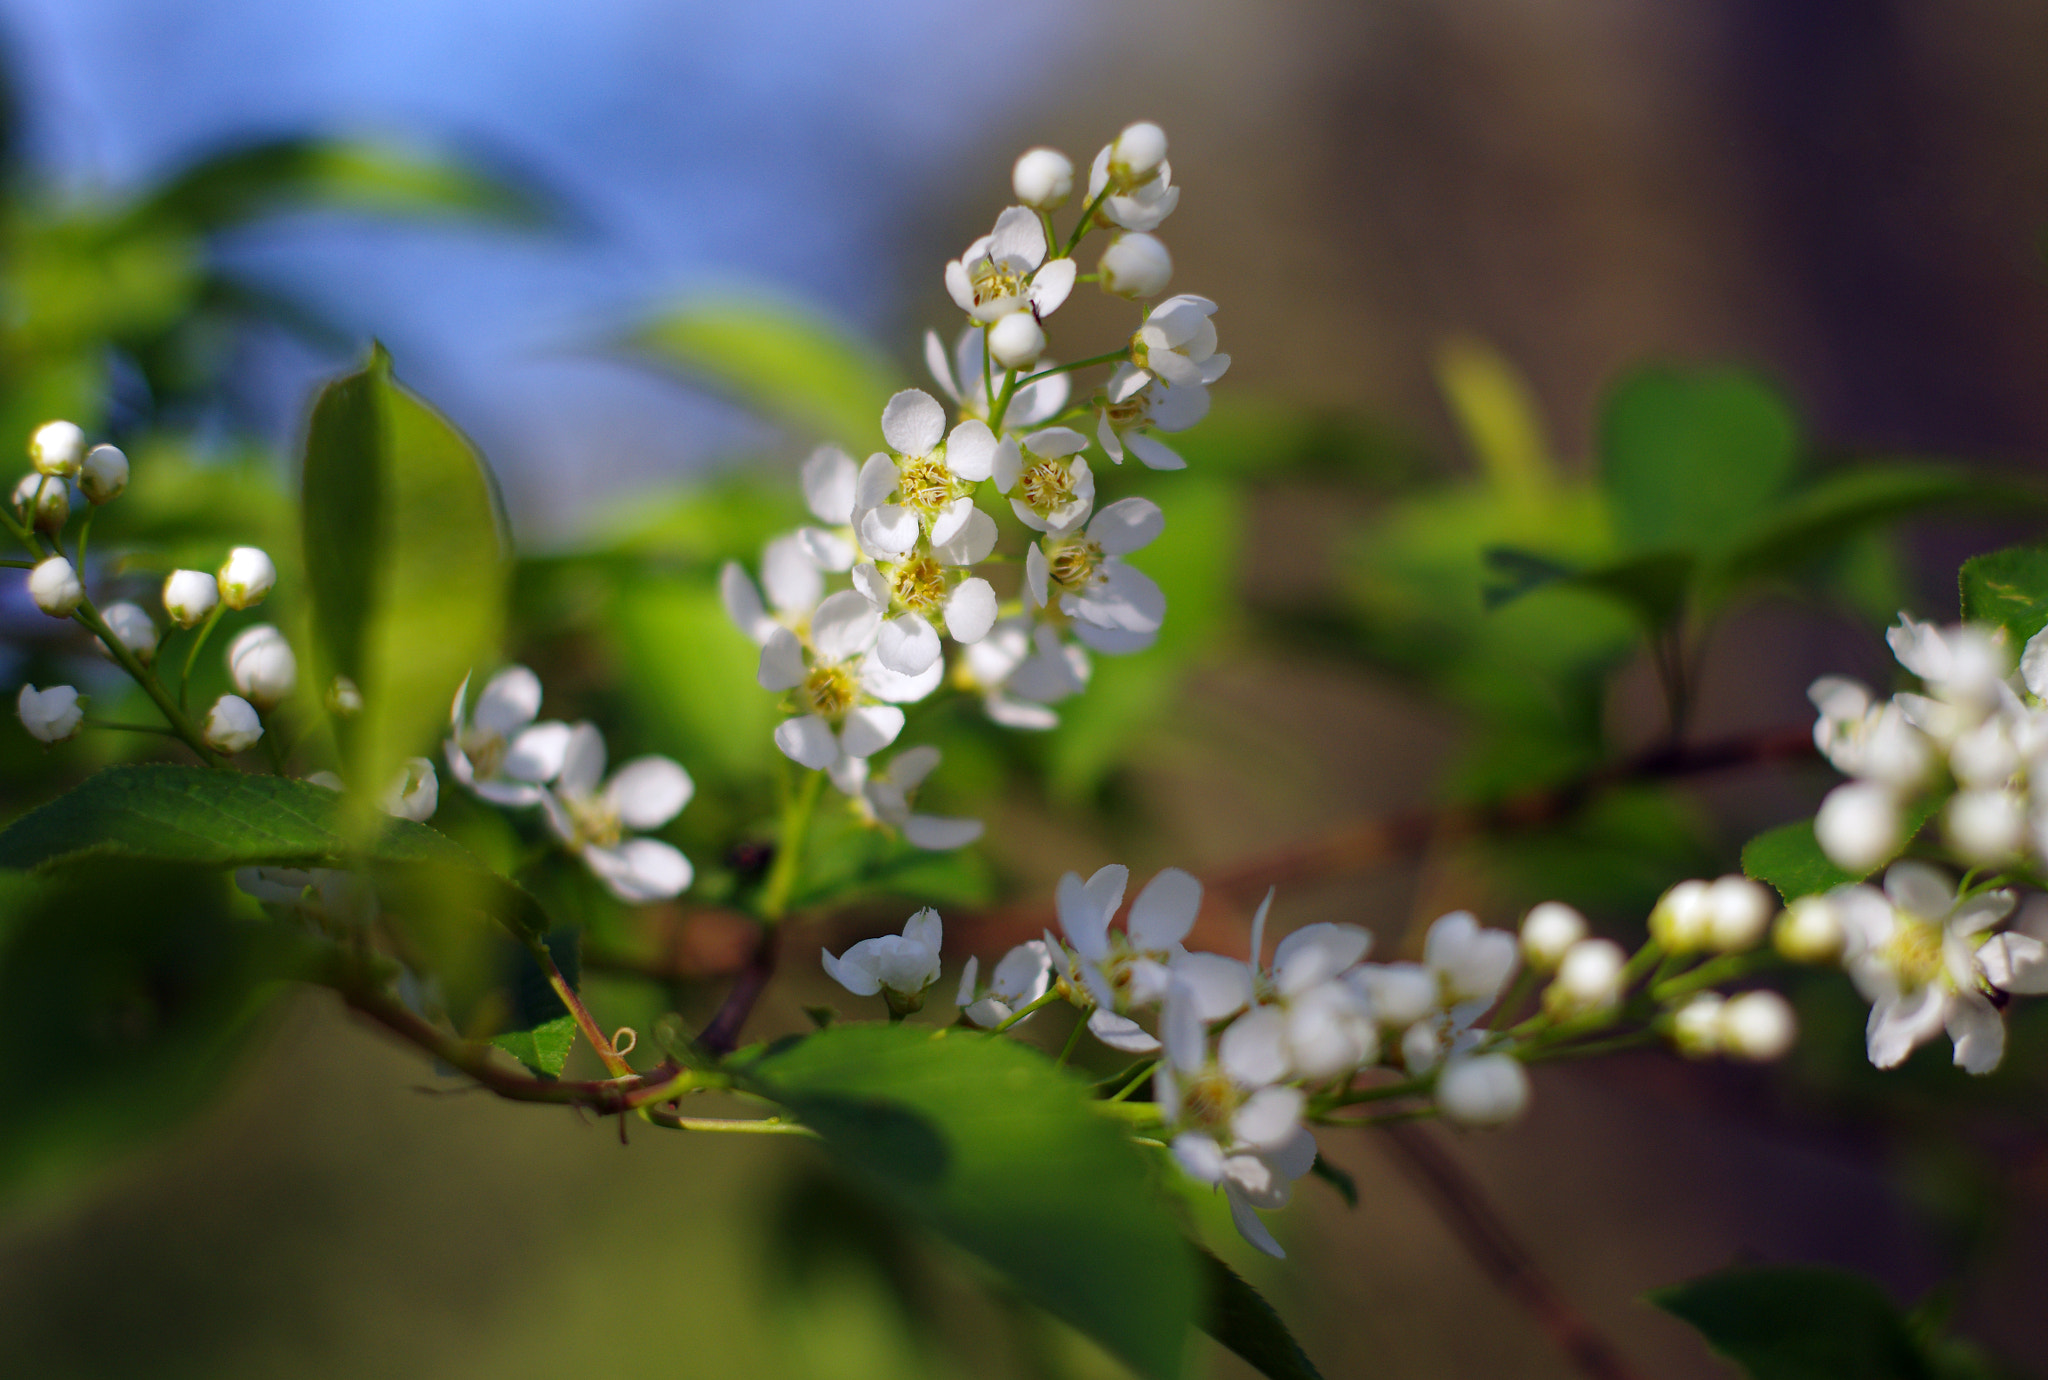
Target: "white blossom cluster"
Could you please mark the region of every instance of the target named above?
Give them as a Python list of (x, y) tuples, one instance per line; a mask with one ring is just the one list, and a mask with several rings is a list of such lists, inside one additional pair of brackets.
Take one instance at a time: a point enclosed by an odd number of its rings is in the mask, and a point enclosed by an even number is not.
[[(981, 822), (916, 813), (912, 798), (939, 760), (934, 748), (910, 747), (879, 771), (869, 762), (900, 739), (907, 707), (949, 685), (979, 695), (992, 720), (1015, 729), (1048, 729), (1058, 721), (1054, 705), (1086, 688), (1093, 653), (1137, 653), (1156, 641), (1166, 612), (1161, 588), (1128, 559), (1160, 535), (1166, 519), (1153, 500), (1132, 496), (1098, 507), (1090, 453), (1120, 465), (1127, 453), (1154, 470), (1185, 467), (1158, 435), (1186, 429), (1208, 412), (1208, 390), (1225, 372), (1208, 299), (1181, 294), (1139, 309), (1132, 334), (1115, 349), (1067, 366), (1050, 361), (1047, 322), (1081, 281), (1139, 305), (1157, 300), (1171, 278), (1172, 257), (1155, 232), (1179, 202), (1160, 127), (1144, 122), (1127, 127), (1092, 162), (1082, 212), (1063, 241), (1052, 219), (1075, 192), (1075, 166), (1051, 148), (1028, 150), (1013, 167), (1014, 204), (942, 271), (944, 287), (966, 320), (951, 350), (935, 331), (926, 335), (926, 360), (945, 402), (918, 388), (895, 394), (879, 419), (884, 447), (860, 462), (839, 447), (821, 446), (802, 467), (803, 496), (816, 522), (768, 542), (757, 583), (735, 563), (723, 569), (720, 587), (731, 618), (761, 647), (759, 684), (784, 696), (789, 716), (774, 732), (778, 748), (800, 766), (825, 772), (865, 819), (925, 848), (955, 848), (980, 837)], [(1093, 396), (1075, 395), (1074, 369), (1111, 366)], [(1083, 274), (1075, 252), (1098, 231), (1105, 239), (1093, 273)], [(1018, 524), (1004, 554), (1000, 517)]]
[[(1524, 1060), (1553, 1042), (1611, 1026), (1642, 972), (1613, 941), (1590, 936), (1583, 916), (1557, 901), (1533, 908), (1517, 934), (1483, 926), (1469, 911), (1446, 914), (1428, 928), (1419, 961), (1368, 962), (1372, 933), (1351, 924), (1313, 923), (1282, 937), (1267, 960), (1264, 938), (1272, 894), (1253, 916), (1248, 959), (1189, 949), (1185, 943), (1202, 905), (1202, 885), (1184, 870), (1166, 868), (1139, 890), (1119, 928), (1129, 870), (1113, 864), (1087, 878), (1065, 875), (1055, 894), (1060, 929), (1007, 952), (983, 987), (978, 958), (966, 960), (956, 995), (963, 1021), (987, 1029), (1008, 1029), (1057, 999), (1085, 1009), (1085, 1028), (1103, 1044), (1146, 1061), (1133, 1083), (1151, 1078), (1160, 1139), (1184, 1173), (1223, 1192), (1238, 1230), (1263, 1252), (1282, 1254), (1258, 1212), (1282, 1207), (1317, 1157), (1312, 1124), (1360, 1124), (1331, 1114), (1362, 1100), (1404, 1095), (1464, 1127), (1499, 1126), (1521, 1115), (1530, 1097)], [(1790, 1007), (1772, 991), (1723, 996), (1692, 984), (1663, 998), (1649, 985), (1648, 1032), (1690, 1052), (1764, 1061), (1784, 1054), (1795, 1035)], [(895, 1019), (918, 1009), (940, 976), (941, 920), (929, 908), (913, 916), (900, 935), (863, 940), (838, 956), (822, 952), (825, 972), (856, 995), (883, 995)], [(1767, 890), (1743, 877), (1680, 884), (1661, 904), (1652, 929), (1686, 949), (1732, 954), (1761, 943), (1776, 909)], [(1505, 1027), (1525, 998), (1535, 998), (1535, 1016)]]

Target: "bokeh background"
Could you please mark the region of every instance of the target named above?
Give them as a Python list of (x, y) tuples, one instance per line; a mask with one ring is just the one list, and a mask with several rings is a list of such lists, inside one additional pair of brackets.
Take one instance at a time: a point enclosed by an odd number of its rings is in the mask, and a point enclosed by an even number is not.
[[(938, 273), (1007, 201), (1010, 159), (1035, 142), (1084, 158), (1131, 118), (1165, 125), (1184, 202), (1167, 228), (1181, 289), (1212, 296), (1232, 366), (1210, 446), (1303, 458), (1223, 499), (1237, 612), (1187, 660), (1137, 746), (1069, 809), (1056, 794), (1001, 803), (990, 847), (1004, 902), (1046, 897), (1057, 874), (1109, 861), (1236, 870), (1343, 823), (1432, 800), (1467, 739), (1466, 716), (1389, 669), (1301, 631), (1389, 503), (1475, 472), (1438, 373), (1446, 341), (1482, 341), (1524, 378), (1564, 472), (1582, 472), (1603, 390), (1641, 361), (1740, 363), (1781, 381), (1821, 457), (1950, 456), (2024, 472), (2048, 449), (2048, 111), (2041, 106), (2048, 14), (2032, 4), (1536, 2), (1022, 4), (987, 14), (921, 0), (865, 5), (291, 3), (11, 0), (0, 7), (24, 206), (107, 203), (228, 142), (287, 132), (369, 136), (464, 158), (533, 190), (553, 213), (528, 229), (316, 212), (260, 219), (213, 241), (217, 263), (318, 319), (320, 332), (241, 326), (212, 341), (226, 380), (188, 419), (198, 437), (259, 437), (285, 474), (312, 388), (380, 337), (405, 378), (490, 455), (524, 549), (542, 554), (616, 528), (646, 492), (735, 473), (791, 474), (809, 439), (608, 347), (621, 332), (671, 304), (753, 297), (816, 313), (916, 382), (922, 330), (953, 320)], [(0, 1330), (21, 1373), (43, 1376), (665, 1375), (1114, 1375), (1082, 1345), (959, 1279), (958, 1263), (920, 1243), (905, 1282), (880, 1278), (857, 1249), (790, 1260), (764, 1222), (842, 1210), (803, 1148), (644, 1133), (628, 1146), (565, 1115), (422, 1091), (433, 1072), (315, 995), (277, 1010), (223, 1095), (171, 1138), (10, 1205), (0, 1224)], [(1451, 1145), (1555, 1280), (1647, 1375), (1725, 1374), (1685, 1329), (1636, 1301), (1641, 1292), (1738, 1260), (1830, 1262), (1873, 1272), (1906, 1301), (1953, 1280), (1959, 1325), (2014, 1368), (2041, 1367), (2036, 1290), (2048, 1233), (2047, 1084), (2033, 1026), (1989, 1091), (1924, 1060), (1884, 1094), (1826, 1061), (1856, 1049), (1858, 1012), (1803, 1000), (1814, 1051), (1785, 1072), (1696, 1067), (1652, 1055), (1542, 1072), (1526, 1125)], [(1528, 1316), (1488, 1285), (1382, 1146), (1328, 1134), (1325, 1152), (1359, 1177), (1355, 1210), (1313, 1183), (1283, 1221), (1292, 1259), (1255, 1272), (1330, 1376), (1570, 1375)], [(1705, 736), (1800, 724), (1805, 683), (1826, 669), (1886, 678), (1868, 599), (1758, 601), (1718, 629), (1695, 723)], [(1489, 872), (1450, 841), (1390, 866), (1317, 877), (1285, 893), (1286, 921), (1357, 920), (1394, 953), (1455, 904), (1510, 922), (1544, 851)], [(1745, 835), (1812, 807), (1822, 774), (1783, 769), (1712, 778), (1686, 794), (1684, 840), (1702, 870), (1727, 866)], [(1861, 588), (1952, 618), (1956, 559), (2029, 529), (1981, 516), (1915, 524)], [(1624, 746), (1656, 731), (1656, 692), (1640, 659), (1618, 670), (1605, 727)], [(762, 1008), (759, 1029), (796, 1028), (823, 989), (799, 971)], [(721, 934), (678, 913), (670, 951), (715, 970)], [(897, 1283), (945, 1320), (934, 1348), (898, 1315)], [(1223, 899), (1204, 920), (1219, 946), (1241, 933), (1243, 909)], [(1632, 862), (1612, 837), (1568, 874)]]

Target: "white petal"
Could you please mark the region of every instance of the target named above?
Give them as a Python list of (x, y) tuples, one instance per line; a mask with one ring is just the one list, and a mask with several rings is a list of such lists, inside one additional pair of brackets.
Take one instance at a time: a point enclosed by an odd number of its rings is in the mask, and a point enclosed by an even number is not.
[(1069, 872), (1062, 876), (1056, 887), (1056, 908), (1061, 930), (1077, 952), (1085, 958), (1100, 959), (1108, 954), (1107, 930), (1113, 904), (1106, 908), (1090, 894), (1088, 887), (1076, 873)]
[(872, 552), (887, 555), (901, 555), (911, 550), (920, 536), (920, 524), (914, 511), (901, 505), (885, 504), (862, 511), (858, 525), (858, 536), (863, 547)]
[(972, 314), (976, 307), (973, 290), (971, 272), (964, 260), (950, 260), (943, 271), (943, 281), (950, 296), (962, 310)]
[(1040, 545), (1034, 542), (1026, 554), (1026, 584), (1034, 607), (1043, 608), (1047, 607), (1049, 592), (1049, 565)]
[(908, 918), (902, 933), (903, 937), (937, 954), (942, 949), (943, 927), (940, 915), (934, 908), (924, 907)]
[(903, 836), (913, 846), (930, 851), (947, 851), (968, 845), (981, 838), (986, 828), (982, 820), (960, 817), (945, 817), (913, 813), (902, 825)]
[(1149, 1054), (1157, 1052), (1161, 1047), (1159, 1041), (1145, 1032), (1133, 1021), (1099, 1007), (1088, 1019), (1088, 1029), (1101, 1042), (1118, 1051), (1133, 1054)]
[(964, 644), (976, 642), (985, 636), (994, 624), (997, 612), (997, 600), (990, 582), (978, 577), (970, 577), (959, 584), (946, 603), (944, 614), (948, 632), (956, 641)]
[(1199, 1071), (1207, 1061), (1207, 1034), (1198, 999), (1193, 990), (1184, 981), (1172, 980), (1168, 986), (1161, 1014), (1160, 1034), (1167, 1062), (1177, 1069), (1191, 1073)]
[(783, 721), (774, 731), (775, 744), (790, 759), (812, 770), (823, 770), (831, 765), (839, 755), (839, 744), (829, 724), (816, 714)]
[(808, 672), (802, 645), (796, 635), (786, 627), (776, 626), (763, 646), (756, 678), (761, 687), (772, 692), (780, 692), (802, 684)]
[(887, 747), (901, 732), (905, 719), (903, 711), (890, 706), (873, 705), (856, 707), (848, 713), (841, 734), (841, 748), (851, 756), (867, 757)]
[(934, 543), (933, 555), (945, 565), (966, 568), (977, 565), (992, 553), (998, 537), (997, 525), (988, 514), (977, 507), (970, 507), (965, 524), (949, 543)]
[(542, 688), (537, 676), (525, 666), (512, 666), (501, 671), (488, 683), (478, 700), (473, 719), (475, 726), (509, 737), (513, 731), (532, 721), (536, 717), (542, 698)]
[(1226, 1019), (1245, 1007), (1252, 997), (1252, 974), (1245, 965), (1222, 955), (1205, 952), (1185, 952), (1175, 956), (1170, 966), (1175, 980), (1185, 985), (1193, 1007), (1200, 1020), (1206, 1024)]
[(720, 570), (720, 591), (723, 604), (731, 621), (744, 633), (758, 643), (764, 642), (776, 625), (767, 615), (759, 591), (741, 566), (735, 562), (727, 562)]
[(574, 725), (570, 731), (561, 770), (557, 777), (559, 789), (569, 796), (592, 795), (603, 776), (606, 759), (605, 745), (601, 734), (594, 724), (585, 721)]
[(637, 758), (623, 765), (610, 779), (606, 792), (618, 808), (621, 821), (626, 827), (637, 830), (657, 829), (669, 822), (681, 811), (693, 794), (693, 781), (679, 764), (664, 756), (651, 755)]
[(881, 986), (880, 980), (870, 968), (846, 960), (854, 957), (854, 951), (849, 948), (846, 959), (836, 958), (828, 951), (821, 949), (821, 961), (825, 972), (854, 995), (871, 996), (879, 993)]
[(985, 252), (998, 263), (1017, 262), (1028, 268), (1036, 268), (1043, 262), (1047, 247), (1042, 221), (1037, 213), (1024, 206), (1012, 206), (1004, 210), (997, 219)]
[(1162, 625), (1165, 611), (1165, 596), (1156, 583), (1141, 571), (1117, 561), (1106, 564), (1101, 583), (1069, 598), (1068, 602), (1078, 605), (1076, 610), (1086, 621), (1134, 633), (1156, 633)]
[(1154, 437), (1140, 432), (1135, 432), (1123, 438), (1132, 454), (1148, 468), (1159, 471), (1176, 471), (1186, 468), (1186, 460), (1175, 451)]
[(1273, 1258), (1285, 1259), (1284, 1251), (1235, 1185), (1226, 1183), (1224, 1189), (1233, 1224), (1245, 1240), (1256, 1249)]
[(1950, 1000), (1946, 1015), (1946, 1028), (1954, 1043), (1954, 1063), (1974, 1075), (1989, 1074), (2001, 1063), (2005, 1042), (2005, 1029), (2002, 1017), (1986, 998), (1976, 992), (1959, 992)]
[(991, 978), (991, 992), (1005, 1000), (1021, 1006), (1037, 1000), (1050, 988), (1052, 963), (1051, 951), (1045, 941), (1035, 940), (1013, 947), (998, 964)]
[(1088, 442), (1086, 435), (1067, 426), (1050, 426), (1033, 432), (1024, 438), (1023, 447), (1036, 455), (1058, 459), (1077, 454), (1086, 449)]
[(1256, 1007), (1232, 1023), (1222, 1034), (1218, 1050), (1218, 1065), (1242, 1088), (1253, 1089), (1275, 1084), (1289, 1075), (1289, 1061), (1285, 1044), (1286, 1024), (1284, 1012), (1275, 1007)]
[(1075, 636), (1090, 649), (1108, 655), (1130, 655), (1148, 650), (1157, 639), (1157, 631), (1135, 632), (1118, 628), (1105, 628), (1083, 621), (1071, 625)]
[(583, 855), (586, 863), (616, 896), (630, 903), (643, 903), (674, 898), (688, 887), (693, 877), (693, 869), (685, 856), (670, 845), (653, 839), (635, 838), (625, 841), (615, 849), (586, 848)]
[(1242, 1104), (1232, 1118), (1232, 1131), (1240, 1143), (1262, 1149), (1279, 1146), (1293, 1139), (1300, 1126), (1300, 1118), (1305, 1105), (1305, 1094), (1298, 1088), (1266, 1086), (1256, 1092)]
[(1022, 473), (1022, 453), (1015, 437), (1006, 435), (998, 444), (991, 461), (991, 475), (998, 491), (1007, 494), (1017, 485)]
[[(543, 787), (533, 784), (494, 780), (485, 780), (472, 783), (471, 788), (480, 799), (502, 808), (519, 809), (542, 803), (546, 795)], [(458, 781), (462, 773), (457, 773)]]
[(2032, 995), (2048, 993), (2048, 945), (2029, 935), (2009, 932), (1995, 936), (1978, 949), (1976, 959), (1987, 980), (1999, 989), (2010, 993)]
[[(799, 530), (796, 535), (806, 556), (821, 570), (840, 572), (848, 571), (859, 557), (855, 546), (837, 533), (814, 527), (806, 527)], [(810, 605), (804, 605), (802, 611), (808, 611)]]
[(1088, 537), (1100, 545), (1105, 555), (1122, 555), (1144, 547), (1158, 537), (1163, 530), (1165, 516), (1157, 503), (1141, 497), (1131, 497), (1119, 500), (1102, 509), (1089, 524)]
[(1275, 951), (1274, 966), (1275, 982), (1281, 992), (1288, 995), (1298, 994), (1342, 972), (1362, 960), (1370, 948), (1372, 937), (1369, 931), (1351, 925), (1320, 923), (1304, 927), (1283, 938)]
[(808, 553), (800, 535), (790, 534), (771, 541), (764, 550), (762, 572), (763, 587), (769, 602), (779, 610), (788, 613), (809, 612), (823, 595), (824, 585), (823, 574)]
[(991, 478), (998, 442), (986, 422), (969, 418), (954, 428), (947, 441), (946, 460), (948, 469), (960, 479), (977, 482)]
[(1059, 718), (1056, 712), (1042, 705), (996, 693), (984, 695), (984, 709), (991, 721), (1003, 727), (1021, 731), (1048, 731), (1058, 726)]
[(854, 588), (865, 597), (878, 612), (886, 611), (893, 599), (893, 594), (887, 577), (882, 576), (873, 561), (865, 561), (854, 566), (849, 572)]
[(877, 656), (870, 654), (861, 664), (859, 677), (862, 689), (873, 698), (895, 704), (915, 703), (924, 700), (938, 688), (944, 678), (945, 666), (944, 660), (937, 660), (920, 675), (908, 676), (896, 672), (883, 665)]
[(885, 453), (878, 452), (871, 455), (862, 466), (857, 477), (855, 511), (877, 507), (886, 502), (898, 483), (899, 473), (893, 459)]
[(1027, 294), (1032, 307), (1040, 318), (1050, 315), (1067, 300), (1076, 281), (1078, 266), (1072, 258), (1064, 257), (1046, 262), (1034, 276)]
[(1213, 1137), (1200, 1132), (1190, 1131), (1177, 1136), (1171, 1144), (1171, 1149), (1176, 1161), (1190, 1177), (1201, 1183), (1216, 1184), (1223, 1179), (1225, 1156)]
[(977, 510), (971, 496), (962, 496), (946, 504), (933, 518), (931, 533), (931, 542), (934, 547), (941, 547), (955, 539), (965, 529), (971, 514)]
[[(936, 331), (927, 330), (924, 340), (924, 350), (926, 365), (938, 386), (956, 402), (961, 401), (962, 394), (954, 378), (951, 366), (942, 343)], [(970, 290), (968, 303), (962, 305), (962, 310), (967, 310), (972, 300)], [(951, 280), (949, 275), (948, 284), (950, 290)]]
[(1883, 881), (1884, 890), (1899, 908), (1913, 915), (1932, 921), (1944, 921), (1956, 905), (1957, 891), (1953, 882), (1945, 873), (1926, 863), (1908, 860), (1893, 864), (1887, 871)]
[(865, 652), (873, 645), (881, 627), (881, 615), (863, 594), (853, 589), (832, 594), (822, 602), (814, 613), (811, 628), (813, 646), (819, 658), (828, 664), (839, 664)]
[(848, 524), (854, 506), (858, 482), (858, 469), (852, 457), (837, 446), (825, 445), (817, 448), (807, 460), (802, 471), (802, 482), (807, 504), (814, 515), (822, 522), (833, 527)]
[(1100, 909), (1105, 926), (1121, 904), (1128, 884), (1129, 869), (1121, 864), (1110, 864), (1099, 869), (1085, 882), (1084, 891), (1090, 905)]
[(1178, 868), (1167, 868), (1158, 873), (1143, 889), (1133, 902), (1127, 925), (1133, 945), (1141, 951), (1155, 952), (1173, 949), (1192, 928), (1201, 903), (1202, 889), (1200, 882), (1190, 874)]
[(885, 667), (902, 675), (915, 676), (924, 672), (938, 660), (942, 648), (937, 632), (927, 620), (918, 614), (907, 613), (882, 625), (875, 653)]
[(566, 762), (571, 739), (570, 726), (558, 721), (549, 721), (529, 727), (512, 740), (500, 769), (500, 775), (519, 781), (538, 784), (554, 780), (561, 772)]
[[(955, 1005), (962, 1008), (968, 1008), (975, 1000), (976, 981), (978, 973), (978, 956), (969, 956), (964, 965), (959, 985), (956, 992)], [(927, 339), (936, 339), (929, 335)]]
[(1913, 993), (1879, 1001), (1873, 1006), (1866, 1030), (1867, 1053), (1873, 1065), (1880, 1068), (1895, 1068), (1920, 1044), (1931, 1038), (1944, 1027), (1948, 1004), (1945, 994), (1931, 986)]
[(899, 454), (915, 457), (927, 455), (938, 446), (945, 433), (945, 410), (938, 402), (922, 390), (908, 389), (897, 393), (891, 398), (882, 415), (882, 428), (886, 442)]

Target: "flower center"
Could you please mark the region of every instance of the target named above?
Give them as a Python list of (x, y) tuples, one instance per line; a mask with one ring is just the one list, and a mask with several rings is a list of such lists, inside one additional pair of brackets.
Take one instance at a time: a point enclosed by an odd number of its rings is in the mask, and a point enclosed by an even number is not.
[(898, 489), (904, 505), (921, 514), (927, 521), (956, 497), (957, 480), (945, 465), (942, 448), (931, 455), (906, 459), (899, 466)]
[[(1119, 431), (1144, 424), (1149, 412), (1149, 383), (1146, 388), (1120, 402), (1109, 401), (1105, 398), (1102, 403), (1103, 412), (1113, 428)], [(1141, 367), (1145, 361), (1140, 360)]]
[(1020, 481), (1022, 495), (1027, 506), (1042, 517), (1071, 501), (1075, 494), (1075, 483), (1069, 466), (1058, 460), (1041, 458), (1025, 471)]
[(1198, 1074), (1187, 1079), (1181, 1088), (1183, 1120), (1201, 1129), (1214, 1130), (1226, 1127), (1238, 1101), (1237, 1089), (1213, 1064), (1207, 1066)]
[(1946, 972), (1943, 960), (1943, 926), (1901, 915), (1884, 950), (1885, 961), (1908, 987), (1919, 988), (1932, 984)]
[(461, 734), (460, 745), (465, 756), (471, 761), (474, 778), (485, 781), (496, 776), (503, 765), (509, 746), (504, 736), (492, 730), (473, 727)]
[(1009, 266), (995, 262), (992, 258), (985, 258), (975, 269), (972, 276), (972, 289), (976, 306), (985, 306), (993, 302), (1022, 295), (1026, 289), (1025, 277)]
[(802, 685), (803, 696), (813, 712), (830, 721), (837, 722), (854, 703), (857, 687), (851, 672), (842, 665), (820, 666), (811, 669)]
[(945, 567), (929, 555), (919, 553), (895, 566), (891, 573), (891, 585), (896, 602), (913, 612), (928, 614), (942, 607), (947, 593)]
[(1079, 589), (1095, 581), (1103, 554), (1100, 545), (1088, 540), (1077, 540), (1056, 545), (1047, 554), (1048, 571), (1051, 581), (1065, 589)]
[(622, 837), (622, 823), (617, 808), (602, 795), (567, 796), (563, 802), (573, 824), (577, 840), (581, 843), (602, 848), (615, 848)]

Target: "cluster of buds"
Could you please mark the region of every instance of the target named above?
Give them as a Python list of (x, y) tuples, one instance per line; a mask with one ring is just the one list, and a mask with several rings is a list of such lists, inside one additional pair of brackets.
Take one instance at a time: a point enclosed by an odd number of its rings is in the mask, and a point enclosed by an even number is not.
[[(760, 685), (785, 697), (790, 716), (775, 731), (777, 747), (800, 766), (827, 772), (862, 817), (925, 848), (956, 847), (979, 836), (979, 823), (914, 813), (909, 795), (937, 763), (929, 748), (912, 748), (881, 771), (868, 764), (904, 732), (905, 709), (948, 685), (979, 694), (992, 719), (1011, 728), (1046, 729), (1058, 722), (1054, 705), (1088, 685), (1092, 654), (1134, 654), (1156, 641), (1166, 612), (1160, 587), (1127, 559), (1162, 533), (1166, 517), (1153, 500), (1131, 496), (1098, 508), (1090, 454), (1117, 465), (1129, 454), (1153, 469), (1181, 469), (1185, 462), (1153, 433), (1183, 430), (1201, 418), (1230, 358), (1217, 352), (1213, 301), (1183, 294), (1141, 309), (1132, 334), (1119, 347), (1069, 366), (1049, 361), (1046, 323), (1082, 281), (1137, 304), (1160, 297), (1172, 274), (1172, 258), (1155, 232), (1179, 201), (1160, 127), (1138, 122), (1101, 150), (1090, 169), (1084, 206), (1063, 240), (1052, 219), (1075, 193), (1074, 164), (1050, 148), (1030, 149), (1013, 167), (1014, 204), (942, 272), (944, 286), (967, 320), (953, 348), (928, 332), (925, 357), (947, 405), (919, 388), (892, 397), (879, 420), (884, 447), (861, 462), (835, 446), (820, 447), (803, 467), (803, 495), (818, 524), (772, 539), (763, 554), (759, 585), (735, 564), (723, 571), (720, 584), (730, 616), (761, 647)], [(1110, 370), (1093, 396), (1076, 398), (1072, 378), (1082, 366)], [(1076, 251), (1098, 231), (1106, 238), (1093, 274), (1081, 273)], [(1019, 524), (1004, 557), (1001, 517)]]

